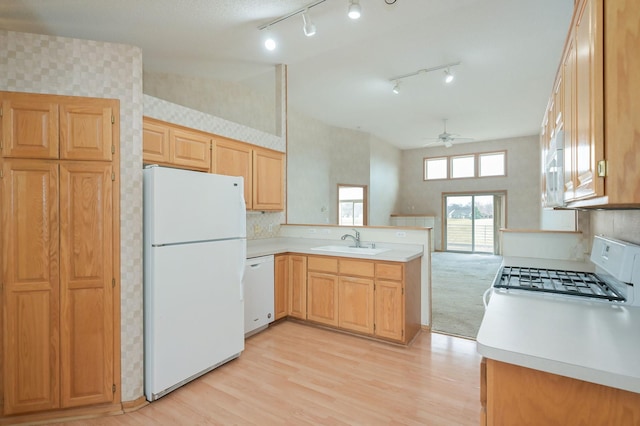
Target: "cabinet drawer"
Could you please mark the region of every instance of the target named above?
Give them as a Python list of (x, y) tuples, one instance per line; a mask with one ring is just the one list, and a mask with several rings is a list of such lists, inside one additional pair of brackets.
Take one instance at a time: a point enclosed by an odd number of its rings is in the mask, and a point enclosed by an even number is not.
[(376, 265), (375, 276), (378, 278), (401, 281), (403, 278), (403, 264), (397, 263), (377, 263)]
[(374, 277), (374, 262), (368, 261), (364, 261), (348, 259), (339, 259), (339, 270), (341, 275), (352, 275), (370, 277)]
[(338, 261), (336, 258), (332, 258), (320, 256), (309, 256), (307, 262), (308, 270), (312, 270), (319, 271), (337, 273), (338, 271)]

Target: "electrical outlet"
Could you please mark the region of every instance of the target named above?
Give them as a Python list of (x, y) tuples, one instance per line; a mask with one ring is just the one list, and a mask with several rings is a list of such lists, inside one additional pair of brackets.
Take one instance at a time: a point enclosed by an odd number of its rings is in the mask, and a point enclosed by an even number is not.
[(313, 234), (315, 234), (317, 232), (316, 229), (310, 228), (312, 229), (308, 229), (308, 233)]
[(262, 230), (260, 225), (259, 224), (255, 224), (254, 227), (254, 234), (260, 234)]
[(398, 231), (397, 233), (396, 231), (396, 236), (399, 237), (403, 238), (406, 237), (406, 232), (402, 231)]
[(268, 232), (273, 232), (273, 224), (269, 224), (268, 227)]

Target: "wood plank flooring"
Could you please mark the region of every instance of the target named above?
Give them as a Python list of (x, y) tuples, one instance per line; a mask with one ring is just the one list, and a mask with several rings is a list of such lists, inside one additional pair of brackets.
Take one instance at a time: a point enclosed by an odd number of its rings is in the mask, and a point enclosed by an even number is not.
[(475, 341), (422, 331), (410, 347), (395, 346), (288, 321), (284, 321), (246, 340), (246, 347), (241, 357), (217, 369), (137, 411), (121, 415), (62, 423), (69, 426), (209, 425), (477, 425), (479, 421), (479, 366), (481, 357), (477, 354)]

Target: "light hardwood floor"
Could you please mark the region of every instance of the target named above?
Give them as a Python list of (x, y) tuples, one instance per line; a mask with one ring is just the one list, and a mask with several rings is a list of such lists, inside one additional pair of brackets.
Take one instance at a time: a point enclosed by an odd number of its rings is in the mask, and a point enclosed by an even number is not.
[(284, 425), (478, 425), (480, 409), (479, 372), (480, 357), (476, 352), (476, 341), (422, 331), (410, 347), (402, 347), (373, 341), (289, 321), (284, 321), (246, 340), (246, 347), (241, 357), (188, 384), (138, 411), (123, 415), (61, 423), (68, 426), (91, 425)]

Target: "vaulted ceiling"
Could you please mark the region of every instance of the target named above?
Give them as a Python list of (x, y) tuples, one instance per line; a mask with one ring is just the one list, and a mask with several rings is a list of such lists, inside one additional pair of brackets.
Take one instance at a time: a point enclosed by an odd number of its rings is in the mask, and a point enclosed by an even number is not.
[[(356, 22), (347, 17), (348, 0), (327, 0), (310, 8), (309, 16), (318, 29), (314, 37), (304, 37), (302, 15), (295, 15), (269, 28), (279, 41), (279, 47), (271, 53), (264, 49), (262, 39), (267, 32), (257, 27), (312, 3), (306, 0), (5, 0), (0, 3), (0, 29), (123, 43), (142, 47), (145, 70), (203, 77), (243, 84), (266, 94), (273, 92), (274, 64), (288, 64), (289, 107), (331, 125), (369, 132), (403, 149), (422, 147), (444, 130), (442, 120), (447, 118), (449, 131), (479, 141), (537, 134), (559, 61), (573, 7), (573, 0), (360, 0), (363, 15)], [(452, 84), (443, 83), (443, 70), (424, 73), (402, 79), (399, 93), (394, 95), (392, 77), (457, 61), (461, 64), (450, 69), (456, 78)]]

